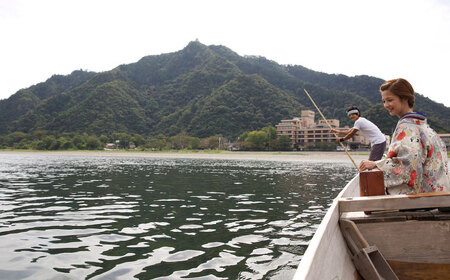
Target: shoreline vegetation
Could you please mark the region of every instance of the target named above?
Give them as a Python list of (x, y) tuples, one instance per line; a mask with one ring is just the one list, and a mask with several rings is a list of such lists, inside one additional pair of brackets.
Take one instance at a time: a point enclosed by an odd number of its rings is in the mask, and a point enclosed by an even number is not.
[[(150, 158), (169, 158), (206, 159), (229, 160), (254, 160), (277, 161), (282, 161), (301, 162), (305, 161), (312, 162), (347, 162), (351, 165), (351, 161), (345, 152), (341, 151), (310, 151), (292, 152), (268, 151), (264, 152), (246, 151), (201, 150), (185, 150), (163, 151), (143, 151), (123, 150), (101, 151), (91, 151), (87, 150), (79, 151), (50, 151), (28, 150), (19, 150), (0, 150), (0, 155), (5, 154), (39, 154), (53, 156), (73, 156), (96, 157), (127, 157)], [(355, 162), (360, 162), (361, 160), (368, 159), (369, 152), (363, 151), (351, 151), (350, 154)]]

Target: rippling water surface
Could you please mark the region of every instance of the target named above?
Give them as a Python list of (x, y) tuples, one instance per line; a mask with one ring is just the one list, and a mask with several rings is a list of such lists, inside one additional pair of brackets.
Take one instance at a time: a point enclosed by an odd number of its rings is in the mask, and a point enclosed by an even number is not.
[(0, 159), (0, 279), (291, 279), (311, 238), (332, 200), (355, 173), (350, 164), (231, 160), (56, 156), (41, 154), (3, 154)]

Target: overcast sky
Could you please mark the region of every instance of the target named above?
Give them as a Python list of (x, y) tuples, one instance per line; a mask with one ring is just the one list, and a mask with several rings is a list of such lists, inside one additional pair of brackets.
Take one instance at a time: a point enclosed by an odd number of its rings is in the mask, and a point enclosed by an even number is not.
[(368, 75), (384, 79), (403, 77), (409, 80), (416, 91), (438, 102), (450, 105), (450, 0), (271, 0), (163, 0), (159, 1), (145, 0), (0, 0), (0, 99), (7, 98), (19, 90), (44, 81), (54, 74), (67, 75), (74, 70), (107, 71), (121, 64), (133, 63), (145, 56), (178, 51), (185, 47), (189, 42), (197, 39), (205, 45), (223, 45), (242, 55), (254, 55), (263, 56), (278, 63), (300, 65), (316, 71), (349, 75)]

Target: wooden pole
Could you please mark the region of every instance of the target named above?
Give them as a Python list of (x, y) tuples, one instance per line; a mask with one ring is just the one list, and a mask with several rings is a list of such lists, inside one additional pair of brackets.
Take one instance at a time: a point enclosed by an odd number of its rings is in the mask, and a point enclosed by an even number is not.
[[(318, 107), (310, 95), (307, 91), (308, 90), (304, 89), (305, 92), (313, 104), (324, 120), (330, 129), (331, 130), (332, 128), (330, 124), (329, 124), (327, 120)], [(343, 148), (347, 155), (350, 159), (354, 165), (355, 167), (358, 171), (359, 173), (359, 169), (355, 162), (344, 145), (343, 145), (341, 141), (338, 141), (339, 143)], [(335, 132), (334, 134), (337, 139), (338, 137), (336, 133)]]

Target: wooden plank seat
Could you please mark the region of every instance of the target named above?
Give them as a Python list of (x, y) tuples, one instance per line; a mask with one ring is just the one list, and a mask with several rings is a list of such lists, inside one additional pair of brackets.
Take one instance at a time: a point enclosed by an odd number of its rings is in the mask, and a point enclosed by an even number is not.
[(363, 223), (395, 222), (416, 220), (421, 221), (431, 221), (446, 220), (450, 220), (450, 212), (444, 211), (439, 211), (441, 210), (436, 208), (434, 209), (408, 210), (385, 212), (374, 212), (370, 215), (367, 215), (362, 212), (350, 212), (342, 213), (341, 218), (348, 219), (356, 223), (356, 224)]
[(402, 210), (415, 209), (438, 208), (445, 208), (450, 207), (450, 193), (444, 192), (439, 193), (431, 193), (408, 195), (386, 195), (376, 196), (354, 197), (339, 198), (339, 212), (341, 213), (345, 212), (368, 211), (383, 211)]

